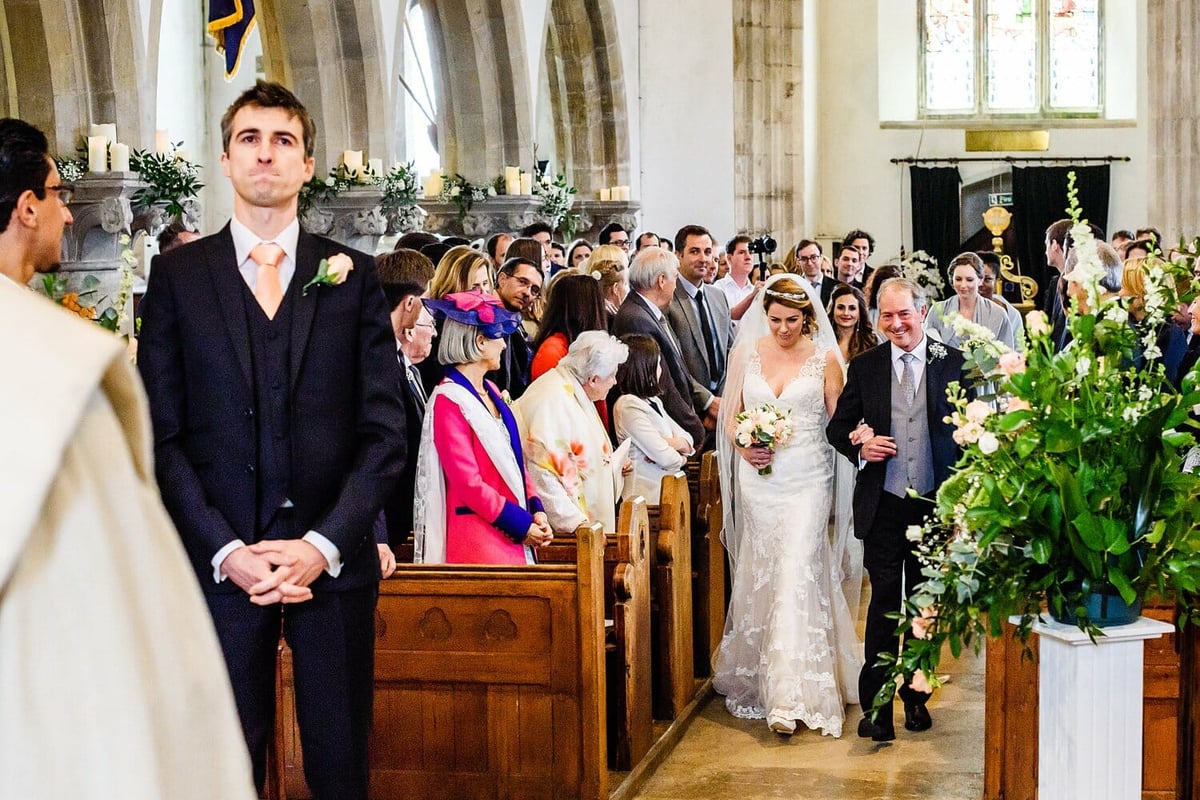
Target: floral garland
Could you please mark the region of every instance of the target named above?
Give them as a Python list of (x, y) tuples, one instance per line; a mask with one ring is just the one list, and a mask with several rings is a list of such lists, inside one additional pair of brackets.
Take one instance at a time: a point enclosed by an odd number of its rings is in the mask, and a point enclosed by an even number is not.
[(490, 197), (495, 197), (497, 193), (495, 186), (491, 184), (473, 184), (457, 172), (454, 176), (443, 176), (443, 188), (437, 199), (443, 202), (454, 202), (458, 209), (458, 217), (460, 224), (476, 203), (485, 201)]

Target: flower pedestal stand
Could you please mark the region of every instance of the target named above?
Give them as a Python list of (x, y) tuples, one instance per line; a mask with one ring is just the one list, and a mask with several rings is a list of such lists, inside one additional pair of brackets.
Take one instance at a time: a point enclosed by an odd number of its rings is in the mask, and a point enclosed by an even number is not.
[(1141, 800), (1143, 709), (1143, 641), (1158, 638), (1175, 630), (1169, 623), (1142, 617), (1132, 624), (1108, 628), (1094, 642), (1079, 628), (1054, 622), (1035, 623), (1032, 630), (1039, 635), (1039, 698), (1038, 797), (1042, 800), (1065, 800), (1084, 797), (1108, 800)]

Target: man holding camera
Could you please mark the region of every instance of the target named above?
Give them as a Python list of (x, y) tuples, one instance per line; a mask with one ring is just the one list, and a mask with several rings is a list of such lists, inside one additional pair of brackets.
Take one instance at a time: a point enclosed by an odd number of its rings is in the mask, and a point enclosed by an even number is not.
[(762, 275), (752, 275), (754, 264), (750, 249), (751, 238), (743, 234), (737, 234), (726, 243), (726, 251), (729, 267), (728, 274), (714, 282), (713, 286), (723, 291), (730, 309), (731, 320), (739, 320), (753, 301), (755, 291), (762, 281)]

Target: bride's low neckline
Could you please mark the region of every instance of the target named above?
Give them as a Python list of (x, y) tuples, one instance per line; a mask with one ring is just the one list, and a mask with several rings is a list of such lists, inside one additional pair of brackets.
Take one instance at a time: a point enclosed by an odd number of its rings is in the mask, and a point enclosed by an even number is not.
[(799, 368), (795, 374), (783, 383), (778, 392), (775, 391), (767, 377), (762, 370), (762, 358), (759, 349), (761, 342), (757, 343), (753, 352), (754, 372), (760, 377), (775, 400), (779, 401), (791, 386), (805, 376), (805, 367), (818, 355), (820, 348), (814, 340), (813, 345), (813, 352), (807, 357), (802, 360)]

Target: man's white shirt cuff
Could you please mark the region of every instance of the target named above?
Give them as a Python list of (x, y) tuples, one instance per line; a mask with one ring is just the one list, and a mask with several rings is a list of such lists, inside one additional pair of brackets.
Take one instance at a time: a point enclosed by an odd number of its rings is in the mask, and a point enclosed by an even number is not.
[(219, 584), (225, 580), (227, 576), (221, 574), (221, 567), (225, 559), (235, 550), (246, 545), (239, 539), (235, 539), (220, 549), (215, 555), (211, 561), (214, 571), (214, 582)]
[(333, 578), (337, 578), (342, 568), (342, 563), (339, 549), (329, 540), (317, 531), (311, 530), (301, 538), (317, 548), (325, 558), (328, 565), (325, 571)]

